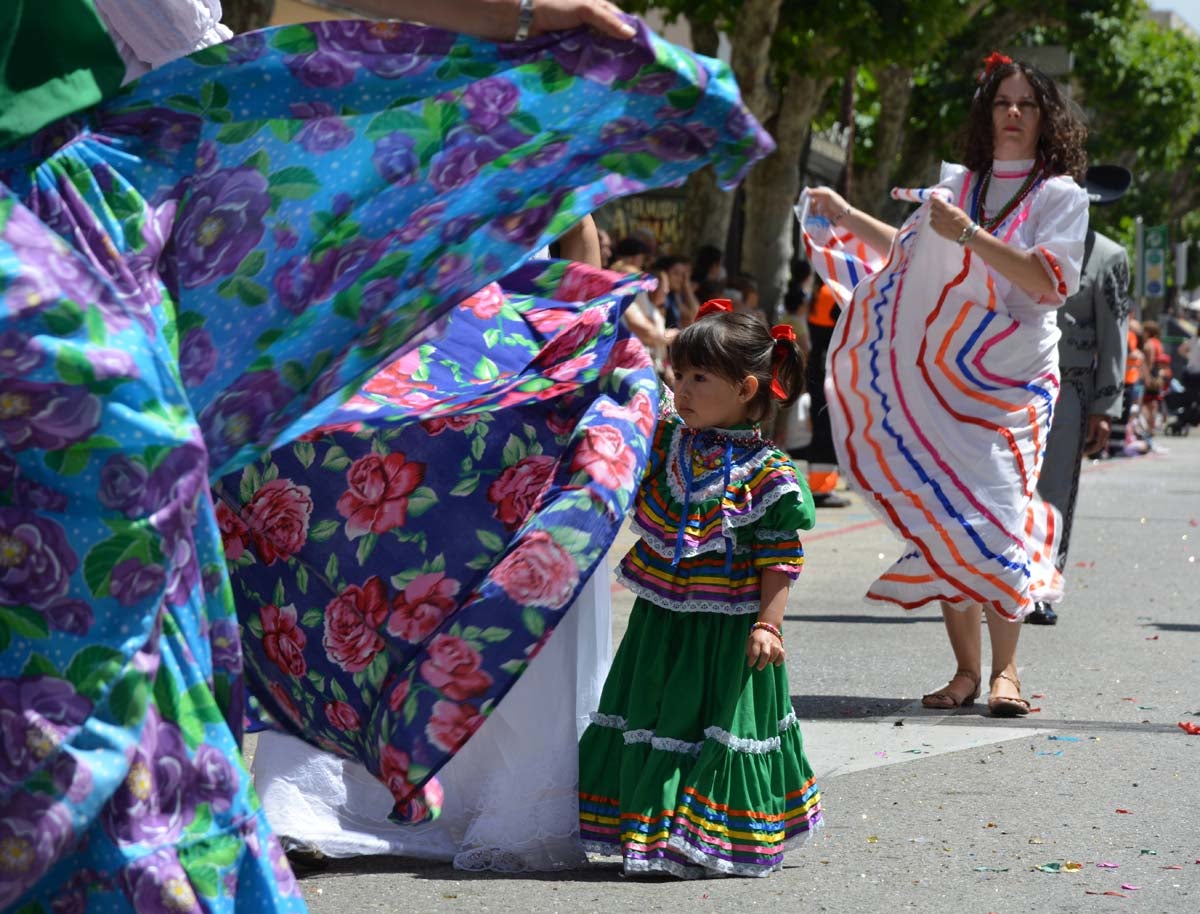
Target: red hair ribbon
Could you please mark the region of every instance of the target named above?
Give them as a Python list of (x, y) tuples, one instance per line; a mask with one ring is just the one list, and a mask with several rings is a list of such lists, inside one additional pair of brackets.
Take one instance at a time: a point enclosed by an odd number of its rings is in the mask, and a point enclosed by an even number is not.
[(984, 59), (984, 69), (979, 78), (980, 83), (996, 68), (1013, 62), (1012, 58), (994, 50), (989, 56)]
[(780, 379), (780, 369), (791, 347), (789, 344), (794, 344), (797, 338), (794, 328), (786, 324), (778, 324), (771, 328), (770, 334), (774, 340), (772, 378), (770, 388), (772, 395), (781, 400), (787, 400), (788, 394)]
[(711, 299), (706, 301), (700, 306), (697, 316), (697, 320), (716, 314), (733, 312), (733, 308), (732, 301), (728, 299)]

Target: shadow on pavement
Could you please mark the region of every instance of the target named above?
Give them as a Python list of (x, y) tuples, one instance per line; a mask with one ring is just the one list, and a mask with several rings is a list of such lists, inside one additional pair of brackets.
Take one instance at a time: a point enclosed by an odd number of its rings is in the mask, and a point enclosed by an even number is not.
[[(421, 879), (468, 882), (487, 880), (510, 879), (514, 880), (591, 883), (610, 883), (616, 880), (623, 880), (620, 861), (581, 864), (578, 868), (539, 872), (521, 872), (475, 871), (457, 870), (448, 862), (423, 860), (411, 857), (378, 855), (330, 860), (328, 866), (318, 871), (296, 872), (300, 881), (319, 876), (323, 882), (343, 878), (357, 878), (365, 875), (402, 874)], [(637, 877), (638, 883), (676, 883), (680, 881), (671, 876)]]
[(783, 616), (786, 621), (853, 623), (910, 624), (925, 622), (936, 622), (941, 624), (943, 620), (941, 614), (920, 616), (912, 615), (883, 615), (853, 614), (837, 614), (817, 615), (804, 613)]
[(1200, 624), (1170, 623), (1150, 623), (1145, 627), (1150, 627), (1163, 631), (1200, 633)]

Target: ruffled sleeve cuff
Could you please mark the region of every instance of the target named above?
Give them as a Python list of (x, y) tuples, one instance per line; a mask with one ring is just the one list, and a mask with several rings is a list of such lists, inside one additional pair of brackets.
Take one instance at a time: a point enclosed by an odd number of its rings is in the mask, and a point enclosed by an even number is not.
[(1079, 287), (1088, 221), (1088, 200), (1086, 192), (1069, 177), (1059, 176), (1048, 180), (1037, 202), (1037, 226), (1032, 249), (1053, 284), (1053, 291), (1036, 298), (1037, 304), (1055, 308), (1063, 304)]

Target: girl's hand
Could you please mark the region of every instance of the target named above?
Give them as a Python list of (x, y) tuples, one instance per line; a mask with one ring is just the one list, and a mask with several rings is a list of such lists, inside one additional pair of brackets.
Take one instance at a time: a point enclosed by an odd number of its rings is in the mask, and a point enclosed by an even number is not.
[(769, 664), (778, 666), (784, 662), (786, 654), (782, 642), (774, 635), (764, 629), (756, 629), (750, 633), (747, 644), (747, 650), (748, 666), (761, 671)]
[(946, 239), (956, 242), (962, 234), (970, 225), (972, 221), (966, 212), (958, 207), (935, 196), (930, 202), (930, 224), (934, 231)]

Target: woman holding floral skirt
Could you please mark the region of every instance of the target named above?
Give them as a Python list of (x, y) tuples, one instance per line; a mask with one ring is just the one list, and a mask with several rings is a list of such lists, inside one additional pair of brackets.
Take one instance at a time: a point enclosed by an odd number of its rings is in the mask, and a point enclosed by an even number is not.
[[(628, 42), (576, 32), (499, 45), (400, 23), (329, 23), (251, 33), (170, 63), (117, 92), (124, 69), (91, 0), (4, 4), (5, 76), (0, 132), (0, 654), (0, 907), (155, 911), (298, 910), (304, 907), (280, 848), (260, 814), (238, 753), (245, 684), (269, 703), (272, 684), (246, 674), (210, 482), (314, 429), (381, 364), (437, 336), (439, 318), (609, 197), (673, 181), (713, 158), (729, 181), (767, 145), (738, 102), (728, 72), (670, 47), (642, 29)], [(297, 638), (285, 604), (259, 614), (264, 652), (294, 665)], [(368, 528), (395, 501), (372, 502), (369, 473), (351, 517)], [(298, 725), (305, 734), (349, 717), (337, 705)], [(563, 12), (572, 0), (541, 0), (542, 10)], [(102, 12), (136, 0), (104, 0)], [(505, 566), (512, 580), (528, 563)]]

